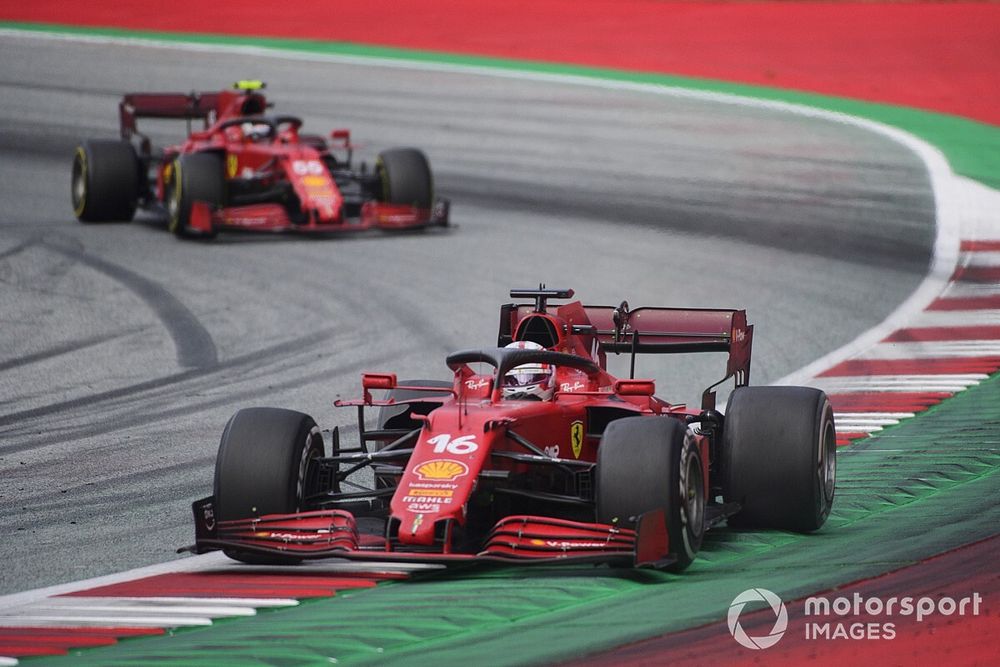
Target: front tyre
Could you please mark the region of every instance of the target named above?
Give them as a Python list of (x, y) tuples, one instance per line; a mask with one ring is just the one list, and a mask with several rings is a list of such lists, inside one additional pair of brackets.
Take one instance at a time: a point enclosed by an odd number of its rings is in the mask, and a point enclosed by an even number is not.
[(381, 188), (378, 199), (387, 203), (411, 206), (420, 209), (430, 209), (433, 203), (433, 179), (428, 160), (422, 151), (414, 148), (396, 148), (379, 153), (376, 163), (376, 171)]
[[(314, 462), (325, 455), (322, 435), (314, 420), (306, 414), (280, 408), (250, 408), (238, 411), (229, 421), (222, 436), (216, 461), (214, 491), (216, 517), (222, 521), (251, 518), (271, 514), (292, 514), (306, 509), (306, 499), (318, 490), (318, 467)], [(285, 563), (298, 561), (287, 557), (259, 555), (227, 551), (229, 557), (249, 563)]]
[(78, 220), (85, 223), (115, 221), (130, 221), (134, 216), (137, 206), (140, 182), (140, 163), (133, 147), (128, 142), (112, 140), (89, 140), (76, 147), (74, 155), (71, 180), (71, 196), (74, 213)]
[(180, 238), (210, 238), (216, 236), (214, 231), (195, 230), (191, 225), (194, 202), (203, 202), (213, 210), (223, 207), (226, 197), (226, 186), (224, 173), (223, 158), (219, 153), (195, 153), (181, 155), (168, 165), (165, 177), (165, 194), (168, 213), (168, 229)]
[(596, 469), (596, 502), (598, 523), (630, 525), (644, 512), (662, 509), (666, 518), (670, 555), (675, 560), (667, 569), (676, 572), (686, 569), (694, 559), (701, 545), (705, 530), (706, 491), (700, 451), (681, 423), (673, 418), (643, 417), (629, 417), (610, 422), (599, 445)]
[(776, 528), (801, 532), (810, 532), (819, 529), (829, 516), (834, 498), (836, 481), (836, 440), (833, 411), (827, 396), (820, 390), (804, 387), (744, 387), (734, 390), (729, 399), (725, 416), (722, 448), (723, 494), (726, 501), (740, 503), (742, 510), (728, 520), (730, 525), (758, 528)]

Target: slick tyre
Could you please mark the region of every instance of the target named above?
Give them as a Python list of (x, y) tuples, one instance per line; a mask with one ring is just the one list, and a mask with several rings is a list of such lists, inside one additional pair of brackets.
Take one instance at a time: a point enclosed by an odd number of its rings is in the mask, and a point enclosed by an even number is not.
[(740, 527), (784, 529), (799, 532), (810, 532), (819, 529), (828, 517), (834, 500), (836, 479), (836, 439), (832, 407), (824, 392), (808, 387), (746, 387), (736, 389), (730, 396), (725, 415), (721, 454), (724, 497), (726, 501), (739, 503), (742, 509), (728, 521), (730, 525)]
[(433, 202), (433, 179), (428, 160), (421, 150), (411, 148), (396, 148), (379, 153), (376, 163), (376, 170), (381, 187), (380, 200), (388, 203), (412, 206), (422, 209), (430, 209)]
[(223, 162), (223, 157), (215, 153), (194, 153), (181, 155), (170, 164), (165, 179), (165, 192), (168, 215), (168, 229), (180, 238), (211, 238), (215, 236), (214, 230), (209, 232), (192, 229), (191, 222), (194, 202), (204, 202), (213, 210), (222, 207), (226, 200), (226, 187)]
[[(318, 488), (318, 468), (313, 462), (324, 455), (324, 444), (319, 428), (310, 416), (294, 411), (276, 408), (250, 408), (241, 410), (230, 419), (221, 438), (215, 469), (214, 492), (216, 516), (221, 521), (250, 518), (270, 514), (289, 514), (304, 510), (306, 498)], [(226, 551), (231, 558), (250, 563), (296, 563), (296, 559)]]
[(610, 422), (598, 448), (596, 471), (597, 522), (629, 527), (643, 513), (658, 509), (663, 510), (666, 518), (670, 555), (675, 561), (667, 569), (680, 572), (690, 565), (700, 548), (705, 530), (706, 495), (701, 455), (695, 443), (687, 438), (685, 426), (673, 418), (629, 417)]
[(115, 221), (131, 221), (136, 211), (140, 186), (140, 163), (133, 147), (127, 142), (110, 140), (87, 140), (75, 149), (71, 180), (71, 194), (74, 213), (78, 220), (87, 223)]

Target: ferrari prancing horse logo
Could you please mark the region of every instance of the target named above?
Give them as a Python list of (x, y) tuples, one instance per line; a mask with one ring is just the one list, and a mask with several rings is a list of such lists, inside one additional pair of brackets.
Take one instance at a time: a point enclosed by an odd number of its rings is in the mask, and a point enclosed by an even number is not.
[(238, 168), (238, 157), (234, 154), (229, 154), (227, 157), (227, 171), (229, 178), (235, 178)]
[(574, 457), (578, 459), (581, 455), (584, 438), (584, 425), (582, 421), (574, 421), (571, 425), (571, 444)]

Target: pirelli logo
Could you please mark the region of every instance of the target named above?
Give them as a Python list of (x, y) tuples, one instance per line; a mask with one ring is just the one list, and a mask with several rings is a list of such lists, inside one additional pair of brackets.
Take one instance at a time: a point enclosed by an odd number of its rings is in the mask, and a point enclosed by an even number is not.
[(437, 489), (415, 488), (411, 487), (410, 491), (411, 495), (426, 497), (453, 497), (453, 491), (446, 489)]

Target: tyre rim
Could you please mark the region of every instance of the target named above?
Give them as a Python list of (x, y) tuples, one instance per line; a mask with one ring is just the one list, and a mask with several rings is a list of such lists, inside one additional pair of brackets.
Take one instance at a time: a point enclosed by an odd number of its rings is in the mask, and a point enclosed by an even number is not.
[(379, 178), (381, 186), (382, 201), (390, 202), (390, 185), (387, 172), (386, 171), (381, 157), (379, 157), (376, 162), (375, 170)]
[(315, 468), (309, 464), (320, 455), (314, 445), (316, 438), (321, 437), (319, 426), (313, 426), (306, 436), (302, 453), (300, 457), (296, 493), (296, 510), (301, 511), (305, 510), (306, 501), (315, 484), (315, 480), (309, 477)]
[(179, 163), (172, 170), (172, 174), (167, 186), (168, 190), (167, 195), (167, 208), (169, 219), (170, 230), (173, 231), (178, 227), (180, 219), (180, 202)]
[(823, 436), (819, 439), (818, 466), (818, 476), (822, 491), (823, 509), (828, 509), (833, 499), (836, 480), (836, 453), (835, 430), (832, 420), (827, 420), (824, 425)]
[(171, 220), (177, 220), (179, 216), (179, 204), (175, 186), (171, 185), (171, 190), (168, 199), (168, 210)]
[(699, 457), (689, 456), (686, 463), (684, 479), (682, 485), (683, 508), (686, 521), (693, 536), (697, 537), (703, 532), (704, 522), (704, 509), (705, 501), (701, 467)]
[(84, 166), (80, 157), (74, 161), (72, 175), (72, 201), (76, 215), (81, 215), (85, 206), (86, 196), (86, 182)]

